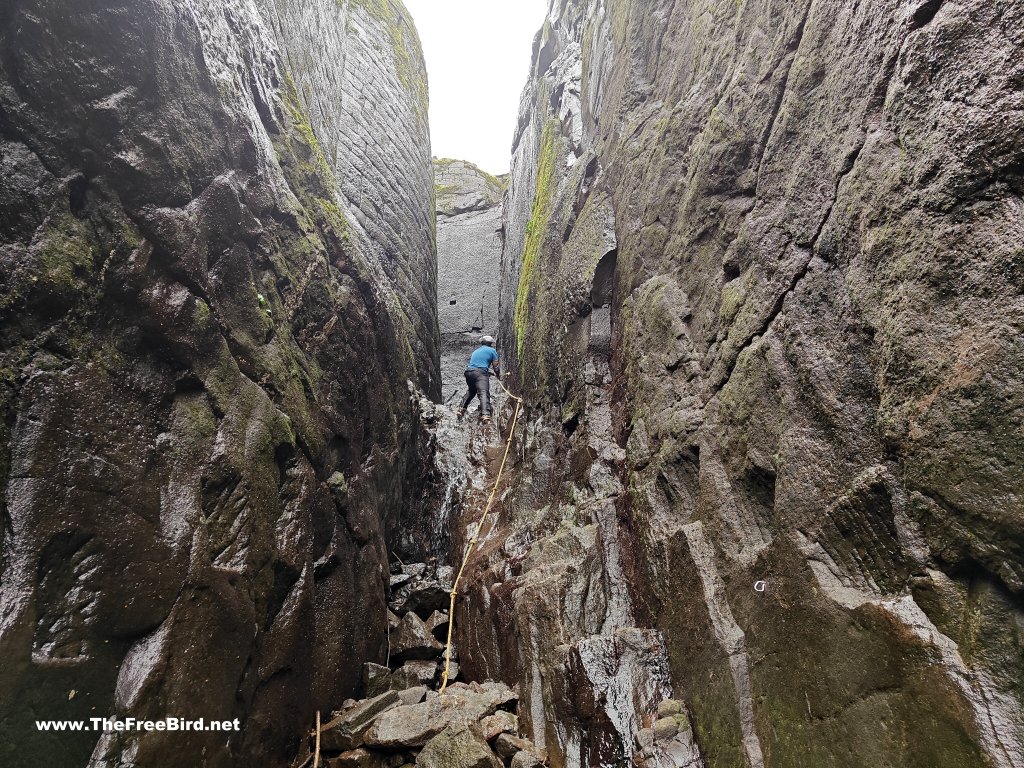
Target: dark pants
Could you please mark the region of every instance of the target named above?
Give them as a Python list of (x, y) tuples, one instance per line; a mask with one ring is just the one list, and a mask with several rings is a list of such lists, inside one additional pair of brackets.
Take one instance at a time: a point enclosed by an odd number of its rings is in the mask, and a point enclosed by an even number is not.
[(469, 405), (475, 396), (479, 396), (481, 404), (481, 414), (485, 416), (491, 415), (489, 384), (489, 372), (476, 368), (470, 368), (465, 371), (465, 375), (468, 391), (462, 401), (461, 409), (464, 411)]

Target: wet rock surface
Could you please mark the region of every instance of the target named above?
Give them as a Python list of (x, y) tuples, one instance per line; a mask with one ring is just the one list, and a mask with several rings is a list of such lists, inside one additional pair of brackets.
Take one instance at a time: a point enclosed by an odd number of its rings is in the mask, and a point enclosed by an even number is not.
[(502, 245), (502, 198), (505, 177), (495, 177), (466, 161), (442, 159), (434, 161), (437, 225), (438, 318), (441, 334), (442, 402), (456, 406), (466, 389), (463, 373), (470, 354), (483, 334), (498, 335), (498, 291)]
[[(387, 559), (401, 510), (422, 493), (424, 465), (419, 460), (420, 411), (408, 381), (437, 396), (429, 141), (416, 99), (423, 68), (400, 3), (309, 2), (89, 2), (68, 8), (19, 0), (0, 6), (0, 411), (0, 653), (0, 765), (183, 767), (273, 764), (286, 760), (317, 709), (326, 709), (359, 690), (361, 661), (386, 659)], [(240, 719), (241, 733), (41, 734), (32, 718), (81, 719), (98, 715)]]
[[(497, 524), (474, 559), (465, 623), (456, 624), (463, 669), (520, 685), (524, 730), (561, 765), (691, 764), (698, 748), (707, 766), (1024, 766), (1020, 648), (1022, 453), (1014, 435), (1024, 422), (1024, 297), (1019, 266), (1024, 122), (1021, 117), (1022, 10), (983, 3), (722, 3), (555, 0), (535, 43), (533, 74), (524, 94), (505, 202), (499, 341), (528, 410)], [(663, 644), (665, 663), (643, 701), (590, 691), (645, 690), (629, 681), (646, 679), (618, 637), (633, 626)], [(684, 700), (690, 731), (655, 717), (655, 703), (668, 696)], [(641, 723), (644, 742), (626, 741), (626, 722)]]

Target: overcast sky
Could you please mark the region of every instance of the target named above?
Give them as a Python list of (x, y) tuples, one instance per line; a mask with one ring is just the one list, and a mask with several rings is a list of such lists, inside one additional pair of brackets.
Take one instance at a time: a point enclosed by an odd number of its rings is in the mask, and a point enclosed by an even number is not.
[(430, 88), (430, 119), (433, 155), (472, 161), (486, 171), (498, 175), (508, 171), (512, 139), (518, 117), (519, 97), (529, 75), (533, 36), (542, 27), (548, 0), (404, 0), (414, 19), (424, 48)]

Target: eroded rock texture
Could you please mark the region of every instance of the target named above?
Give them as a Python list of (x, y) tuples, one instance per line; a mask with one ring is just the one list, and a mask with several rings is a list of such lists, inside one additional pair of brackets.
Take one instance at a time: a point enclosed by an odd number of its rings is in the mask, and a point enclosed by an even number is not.
[[(4, 278), (0, 290), (0, 513), (0, 764), (182, 767), (280, 764), (319, 708), (326, 711), (357, 689), (362, 661), (384, 659), (388, 547), (407, 499), (420, 495), (418, 408), (409, 393), (414, 382), (436, 398), (438, 389), (431, 185), (423, 67), (411, 23), (399, 2), (92, 0), (74, 6), (16, 0), (0, 6), (0, 253)], [(242, 719), (242, 733), (38, 734), (32, 720), (111, 716)]]
[(482, 334), (498, 335), (498, 292), (502, 246), (502, 197), (505, 180), (486, 173), (473, 164), (465, 161), (442, 159), (434, 161), (437, 224), (438, 319), (442, 338), (441, 350), (442, 402), (454, 402), (465, 390), (464, 372), (468, 358)]
[[(556, 766), (617, 765), (645, 754), (629, 733), (664, 684), (687, 702), (696, 744), (707, 766), (1023, 766), (1024, 599), (1022, 429), (1024, 425), (1024, 207), (1024, 9), (985, 0), (830, 2), (698, 2), (694, 0), (555, 0), (535, 44), (534, 73), (524, 93), (506, 205), (501, 305), (502, 346), (529, 406), (516, 471), (495, 528), (476, 557), (459, 636), (464, 670), (521, 684), (521, 714)], [(663, 641), (666, 665), (655, 663)]]

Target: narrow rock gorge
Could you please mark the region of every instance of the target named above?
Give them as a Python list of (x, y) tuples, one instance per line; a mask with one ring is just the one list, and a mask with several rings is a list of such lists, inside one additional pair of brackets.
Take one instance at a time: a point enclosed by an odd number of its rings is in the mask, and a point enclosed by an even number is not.
[[(517, 442), (516, 470), (474, 565), (457, 627), (463, 670), (519, 686), (526, 729), (555, 766), (625, 765), (997, 767), (1024, 766), (1022, 569), (1024, 381), (1024, 208), (1024, 7), (981, 0), (853, 3), (660, 0), (554, 0), (534, 46), (533, 72), (523, 96), (505, 204), (500, 309), (501, 345), (529, 410)], [(685, 701), (691, 732), (667, 749), (655, 707), (668, 692)]]
[[(40, 0), (5, 0), (0, 11), (0, 766), (72, 768), (539, 768), (1024, 768), (1024, 5), (990, 0), (552, 0), (534, 44), (507, 176), (494, 177), (467, 161), (431, 159), (426, 70), (417, 32), (401, 0), (84, 0), (70, 9)], [(498, 337), (505, 384), (523, 404), (499, 392), (494, 424), (455, 417), (467, 357), (484, 332)], [(35, 723), (98, 717), (238, 721), (239, 731), (42, 731)]]

